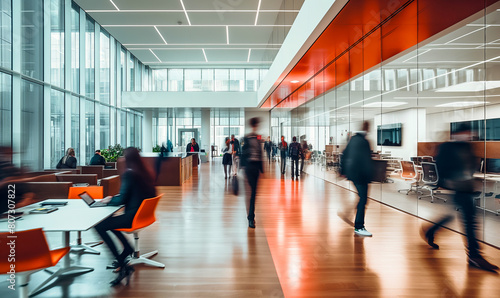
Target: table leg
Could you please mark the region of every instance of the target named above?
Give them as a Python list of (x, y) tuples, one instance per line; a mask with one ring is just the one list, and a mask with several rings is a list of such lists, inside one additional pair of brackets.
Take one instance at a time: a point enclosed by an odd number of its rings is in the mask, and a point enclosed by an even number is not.
[[(63, 278), (68, 275), (82, 274), (90, 272), (94, 270), (92, 267), (76, 266), (75, 265), (71, 266), (71, 261), (69, 253), (62, 258), (62, 267), (60, 267), (53, 272), (45, 270), (52, 274), (31, 292), (30, 296), (36, 295), (45, 290), (47, 285), (54, 279)], [(70, 246), (70, 231), (64, 231), (62, 237), (63, 243), (66, 248)]]

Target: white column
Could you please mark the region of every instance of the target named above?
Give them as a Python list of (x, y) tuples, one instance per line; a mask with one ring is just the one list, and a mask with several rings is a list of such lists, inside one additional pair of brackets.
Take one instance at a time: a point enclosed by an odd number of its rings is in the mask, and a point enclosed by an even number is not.
[(145, 152), (152, 152), (153, 145), (152, 142), (152, 111), (150, 110), (146, 110), (143, 112), (142, 139), (142, 151)]
[(210, 134), (210, 109), (202, 109), (201, 114), (201, 124), (200, 149), (204, 149), (208, 156), (210, 156), (211, 145)]

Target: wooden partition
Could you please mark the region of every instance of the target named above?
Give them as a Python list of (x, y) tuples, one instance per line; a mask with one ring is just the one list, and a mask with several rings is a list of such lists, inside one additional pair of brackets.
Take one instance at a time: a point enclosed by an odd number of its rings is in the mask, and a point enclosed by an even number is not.
[[(156, 180), (156, 186), (180, 186), (185, 181), (189, 179), (192, 175), (192, 156), (187, 156), (183, 153), (182, 155), (165, 157), (162, 160), (159, 170), (159, 174)], [(152, 172), (156, 175), (156, 172), (159, 160), (157, 155), (153, 156), (142, 156), (143, 160)], [(117, 164), (118, 171), (120, 175), (125, 171), (125, 162), (123, 157), (120, 157)]]
[[(490, 158), (499, 159), (500, 157), (500, 142), (496, 141), (487, 141), (486, 143), (481, 141), (474, 141), (476, 142), (471, 142), (476, 156), (481, 158), (485, 158), (485, 143), (486, 145), (486, 158)], [(416, 154), (419, 156), (436, 156), (437, 154), (439, 145), (443, 142), (419, 142), (417, 149), (418, 153)]]

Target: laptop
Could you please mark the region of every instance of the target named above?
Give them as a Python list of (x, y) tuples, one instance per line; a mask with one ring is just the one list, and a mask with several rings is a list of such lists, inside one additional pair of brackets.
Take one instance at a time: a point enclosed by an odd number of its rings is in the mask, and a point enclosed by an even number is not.
[(99, 201), (99, 202), (94, 200), (87, 192), (82, 192), (84, 193), (79, 194), (79, 196), (88, 206), (92, 208), (97, 207), (102, 207), (107, 206), (107, 204)]

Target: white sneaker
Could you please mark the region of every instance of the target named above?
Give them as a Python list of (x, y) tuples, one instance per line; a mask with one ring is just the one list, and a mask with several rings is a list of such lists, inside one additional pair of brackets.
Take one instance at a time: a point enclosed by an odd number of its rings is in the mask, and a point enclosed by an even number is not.
[(360, 235), (358, 236), (362, 236), (371, 237), (372, 235), (372, 233), (371, 233), (364, 228), (360, 228), (362, 229), (356, 229), (354, 230), (355, 234)]

